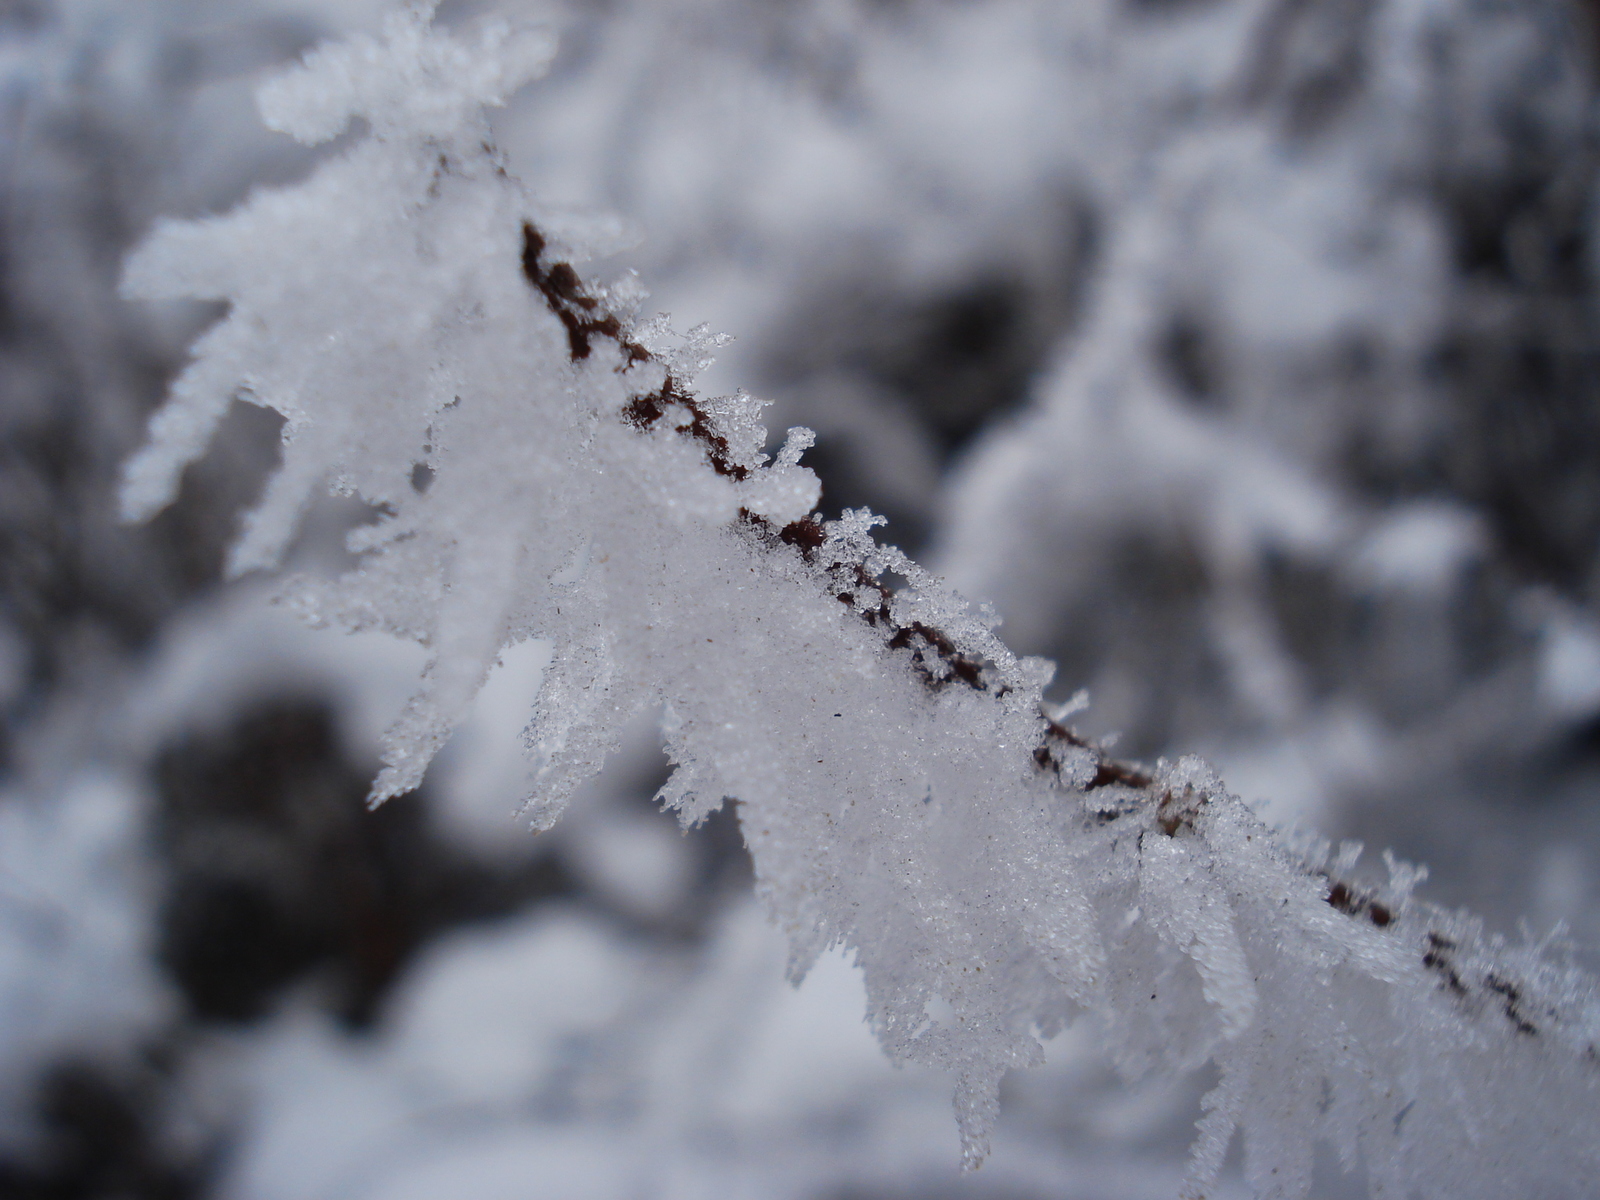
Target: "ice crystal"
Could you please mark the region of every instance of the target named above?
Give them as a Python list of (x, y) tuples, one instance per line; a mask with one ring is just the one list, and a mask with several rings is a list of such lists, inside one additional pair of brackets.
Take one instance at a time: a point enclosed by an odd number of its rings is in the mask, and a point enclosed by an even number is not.
[(320, 486), (358, 495), (380, 514), (350, 537), (360, 565), (337, 581), (293, 580), (284, 595), (312, 622), (413, 638), (430, 653), (418, 690), (387, 735), (374, 803), (416, 787), (502, 652), (536, 637), (554, 648), (525, 737), (538, 769), (527, 813), (546, 828), (638, 714), (659, 709), (673, 773), (659, 798), (688, 824), (736, 801), (764, 903), (787, 935), (797, 978), (830, 946), (846, 946), (864, 969), (871, 1026), (891, 1056), (950, 1069), (968, 1166), (982, 1161), (1004, 1071), (1041, 1061), (1040, 1041), (1086, 1010), (1098, 1015), (1125, 1070), (1216, 1062), (1222, 1076), (1199, 1127), (1190, 1188), (1201, 1195), (1242, 1127), (1249, 1180), (1264, 1195), (1305, 1195), (1314, 1139), (1326, 1138), (1392, 1195), (1558, 1194), (1599, 1167), (1594, 1122), (1600, 1013), (1590, 981), (1537, 949), (1504, 947), (1471, 922), (1410, 900), (1413, 877), (1397, 865), (1386, 890), (1351, 883), (1352, 858), (1290, 852), (1197, 758), (1147, 767), (1117, 761), (1041, 706), (1051, 664), (1014, 657), (994, 633), (995, 620), (872, 533), (878, 519), (862, 510), (823, 522), (802, 429), (769, 462), (755, 399), (699, 397), (692, 387), (718, 340), (635, 320), (636, 288), (594, 286), (577, 272), (588, 251), (509, 175), (482, 114), (541, 69), (548, 42), (493, 22), (459, 35), (433, 29), (429, 4), (392, 15), (382, 34), (317, 50), (260, 94), (268, 122), (309, 142), (331, 138), (359, 116), (367, 132), (298, 187), (258, 193), (226, 217), (162, 225), (128, 265), (129, 294), (226, 299), (229, 315), (202, 339), (127, 476), (123, 502), (132, 517), (161, 507), (235, 395), (285, 415), (284, 461), (233, 550), (235, 572), (277, 564), (307, 499)]

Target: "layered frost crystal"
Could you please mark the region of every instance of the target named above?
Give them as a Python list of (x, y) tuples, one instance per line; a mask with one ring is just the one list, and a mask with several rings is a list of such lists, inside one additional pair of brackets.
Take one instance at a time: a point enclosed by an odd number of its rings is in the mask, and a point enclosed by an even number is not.
[(374, 803), (415, 788), (504, 649), (538, 637), (554, 650), (525, 739), (539, 766), (528, 814), (546, 828), (640, 712), (659, 709), (674, 773), (659, 798), (689, 824), (734, 799), (765, 903), (788, 935), (797, 977), (829, 945), (852, 948), (865, 974), (872, 1027), (891, 1056), (951, 1068), (968, 1165), (982, 1161), (1004, 1071), (1040, 1062), (1040, 1042), (1084, 1009), (1097, 1014), (1126, 1070), (1217, 1062), (1222, 1081), (1208, 1099), (1190, 1181), (1197, 1196), (1214, 1179), (1235, 1129), (1244, 1129), (1248, 1177), (1263, 1195), (1303, 1196), (1318, 1136), (1393, 1195), (1569, 1194), (1599, 1166), (1600, 1011), (1589, 979), (1533, 949), (1506, 949), (1472, 923), (1411, 901), (1415, 873), (1394, 863), (1386, 891), (1348, 883), (1353, 852), (1289, 851), (1196, 759), (1147, 769), (1115, 761), (1041, 706), (1050, 663), (1016, 659), (994, 635), (992, 622), (900, 553), (875, 541), (869, 512), (821, 522), (802, 429), (769, 461), (757, 400), (692, 392), (717, 339), (636, 320), (637, 289), (590, 285), (576, 271), (604, 231), (542, 209), (507, 172), (483, 113), (541, 70), (551, 48), (543, 34), (490, 23), (458, 36), (434, 30), (426, 3), (392, 15), (380, 36), (322, 48), (261, 92), (267, 123), (310, 143), (331, 139), (359, 117), (367, 132), (300, 187), (258, 194), (224, 218), (161, 225), (127, 267), (130, 295), (227, 300), (230, 314), (203, 338), (127, 474), (123, 505), (132, 518), (161, 508), (236, 396), (285, 415), (284, 461), (233, 550), (233, 572), (275, 566), (317, 488), (361, 496), (380, 516), (349, 539), (360, 565), (337, 581), (293, 580), (283, 594), (309, 621), (412, 638), (430, 651), (420, 686), (387, 737)]

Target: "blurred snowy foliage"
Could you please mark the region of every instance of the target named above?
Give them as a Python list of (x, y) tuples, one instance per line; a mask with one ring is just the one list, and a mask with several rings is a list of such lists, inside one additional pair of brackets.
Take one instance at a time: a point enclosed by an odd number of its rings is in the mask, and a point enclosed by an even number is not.
[[(1594, 18), (1562, 2), (1288, 0), (512, 3), (508, 66), (478, 52), (498, 10), (462, 3), (441, 14), (471, 53), (416, 35), (419, 77), (397, 90), (375, 47), (269, 88), (267, 120), (316, 141), (364, 118), (323, 153), (262, 132), (250, 98), (265, 74), (327, 35), (379, 36), (381, 4), (58, 2), (0, 12), (5, 111), (1, 697), (6, 705), (0, 1184), (19, 1195), (1172, 1195), (1209, 1079), (1120, 1083), (1109, 1070), (1217, 1059), (1199, 1153), (1217, 1165), (1242, 1114), (1246, 1155), (1211, 1193), (1584, 1195), (1594, 1149), (1593, 999), (1562, 962), (1562, 923), (1592, 946), (1600, 628), (1595, 603)], [(1268, 816), (1388, 845), (1435, 868), (1424, 894), (1533, 931), (1509, 945), (1310, 838), (1285, 857), (1197, 765), (1103, 782), (1110, 733), (1125, 756), (1204, 752)], [(191, 340), (221, 309), (116, 298), (123, 256), (159, 217), (233, 210), (142, 249), (128, 277), (147, 291), (233, 301), (176, 387), (185, 404), (127, 493), (155, 522), (116, 524), (115, 478)], [(1031, 707), (1040, 676), (910, 562), (869, 548), (861, 522), (791, 529), (816, 500), (828, 515), (865, 504), (966, 595), (995, 604), (1013, 650), (1055, 658), (1057, 687), (1092, 696), (1051, 734)], [(1072, 997), (1098, 1012), (1048, 1041), (1048, 1065), (1007, 1076), (989, 1165), (959, 1181), (943, 1071), (890, 1072), (860, 1015), (898, 1052), (968, 1074), (966, 1132), (977, 1140), (996, 1066), (1031, 1060)], [(788, 992), (781, 940), (748, 905), (740, 837), (725, 811), (684, 838), (646, 804), (662, 783), (660, 693), (680, 814), (737, 795), (759, 887), (812, 972)], [(235, 570), (288, 558), (302, 612), (427, 642), (303, 630), (252, 584), (214, 591), (243, 510)], [(818, 434), (801, 465), (762, 439), (750, 404), (696, 399), (748, 385)], [(663, 308), (738, 336), (724, 348), (635, 323), (631, 267)], [(881, 626), (846, 616), (833, 561), (889, 587)], [(509, 816), (533, 788), (544, 824), (571, 792), (571, 812), (536, 840)], [(546, 775), (515, 745), (537, 702)], [(404, 794), (370, 817), (360, 802), (383, 755), (383, 792)], [(880, 594), (856, 579), (847, 608), (873, 614)], [(511, 97), (482, 127), (469, 103)], [(549, 74), (511, 95), (553, 45)]]

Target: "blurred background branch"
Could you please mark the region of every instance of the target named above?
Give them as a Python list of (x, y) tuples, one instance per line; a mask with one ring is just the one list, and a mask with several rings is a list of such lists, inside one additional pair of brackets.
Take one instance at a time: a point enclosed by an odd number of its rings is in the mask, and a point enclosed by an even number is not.
[[(707, 386), (745, 385), (778, 401), (775, 425), (811, 425), (828, 513), (865, 504), (890, 516), (888, 536), (1000, 611), (1013, 648), (1056, 658), (1061, 696), (1088, 687), (1084, 729), (1135, 758), (1200, 750), (1264, 813), (1430, 862), (1432, 898), (1593, 947), (1600, 745), (1600, 409), (1595, 402), (1595, 13), (1565, 0), (788, 0), (573, 0), (505, 6), (552, 23), (562, 40), (552, 72), (500, 115), (498, 132), (517, 172), (553, 202), (617, 214), (643, 237), (607, 265), (648, 278), (654, 306), (736, 333)], [(256, 586), (219, 587), (224, 549), (276, 460), (277, 418), (237, 403), (211, 456), (187, 471), (178, 504), (147, 527), (116, 523), (115, 478), (195, 333), (218, 314), (202, 305), (130, 306), (114, 291), (124, 255), (159, 213), (220, 213), (256, 186), (302, 178), (318, 155), (260, 130), (249, 97), (260, 76), (328, 35), (376, 24), (374, 2), (35, 0), (0, 7), (0, 566), (4, 795), (0, 800), (0, 1190), (27, 1197), (527, 1195), (616, 1195), (646, 1179), (663, 1196), (1171, 1195), (1204, 1082), (1118, 1085), (1081, 1030), (1056, 1039), (1050, 1068), (1009, 1082), (992, 1165), (958, 1182), (943, 1080), (888, 1072), (865, 1030), (850, 968), (830, 961), (796, 994), (776, 983), (781, 953), (747, 905), (748, 862), (727, 813), (685, 838), (648, 804), (666, 771), (649, 727), (553, 833), (529, 838), (509, 818), (526, 778), (503, 713), (531, 699), (543, 662), (510, 662), (421, 789), (371, 818), (360, 807), (378, 743), (417, 663), (374, 640), (337, 644), (265, 609)], [(332, 496), (315, 508), (292, 555), (308, 571), (343, 565), (342, 535), (371, 512)], [(1329, 1159), (1317, 1195), (1362, 1194)]]

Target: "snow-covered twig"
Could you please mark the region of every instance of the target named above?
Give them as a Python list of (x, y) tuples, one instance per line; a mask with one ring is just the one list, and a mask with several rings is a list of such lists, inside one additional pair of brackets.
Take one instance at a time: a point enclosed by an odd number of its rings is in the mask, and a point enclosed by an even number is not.
[(233, 552), (235, 572), (275, 565), (316, 487), (360, 495), (379, 515), (350, 537), (360, 565), (337, 581), (293, 580), (284, 596), (311, 621), (414, 638), (431, 651), (420, 687), (388, 735), (374, 803), (416, 787), (504, 647), (541, 637), (555, 648), (525, 739), (541, 766), (528, 814), (544, 828), (615, 747), (628, 719), (659, 707), (674, 772), (659, 799), (691, 824), (734, 797), (765, 902), (788, 935), (796, 977), (830, 944), (851, 947), (866, 976), (871, 1024), (891, 1056), (951, 1068), (968, 1165), (982, 1161), (1004, 1071), (1041, 1061), (1040, 1040), (1086, 1009), (1101, 1020), (1123, 1067), (1218, 1065), (1190, 1172), (1196, 1196), (1214, 1179), (1235, 1129), (1244, 1129), (1248, 1178), (1263, 1195), (1303, 1196), (1319, 1136), (1394, 1195), (1573, 1194), (1600, 1164), (1594, 1125), (1600, 1012), (1590, 980), (1536, 949), (1505, 947), (1472, 922), (1411, 900), (1415, 872), (1393, 863), (1387, 889), (1364, 891), (1348, 878), (1354, 855), (1291, 851), (1196, 758), (1146, 767), (1117, 762), (1042, 706), (1051, 664), (1010, 654), (993, 622), (897, 550), (874, 541), (869, 512), (822, 522), (802, 429), (769, 461), (758, 400), (693, 391), (717, 339), (637, 320), (637, 288), (594, 286), (578, 273), (594, 242), (536, 202), (508, 172), (483, 114), (544, 67), (548, 39), (493, 22), (459, 35), (435, 30), (425, 2), (391, 16), (381, 34), (323, 47), (261, 92), (267, 123), (314, 144), (361, 117), (371, 132), (296, 188), (259, 192), (229, 216), (160, 226), (127, 267), (130, 295), (228, 300), (230, 315), (202, 339), (126, 478), (125, 511), (137, 519), (162, 507), (235, 395), (286, 416), (284, 460)]

